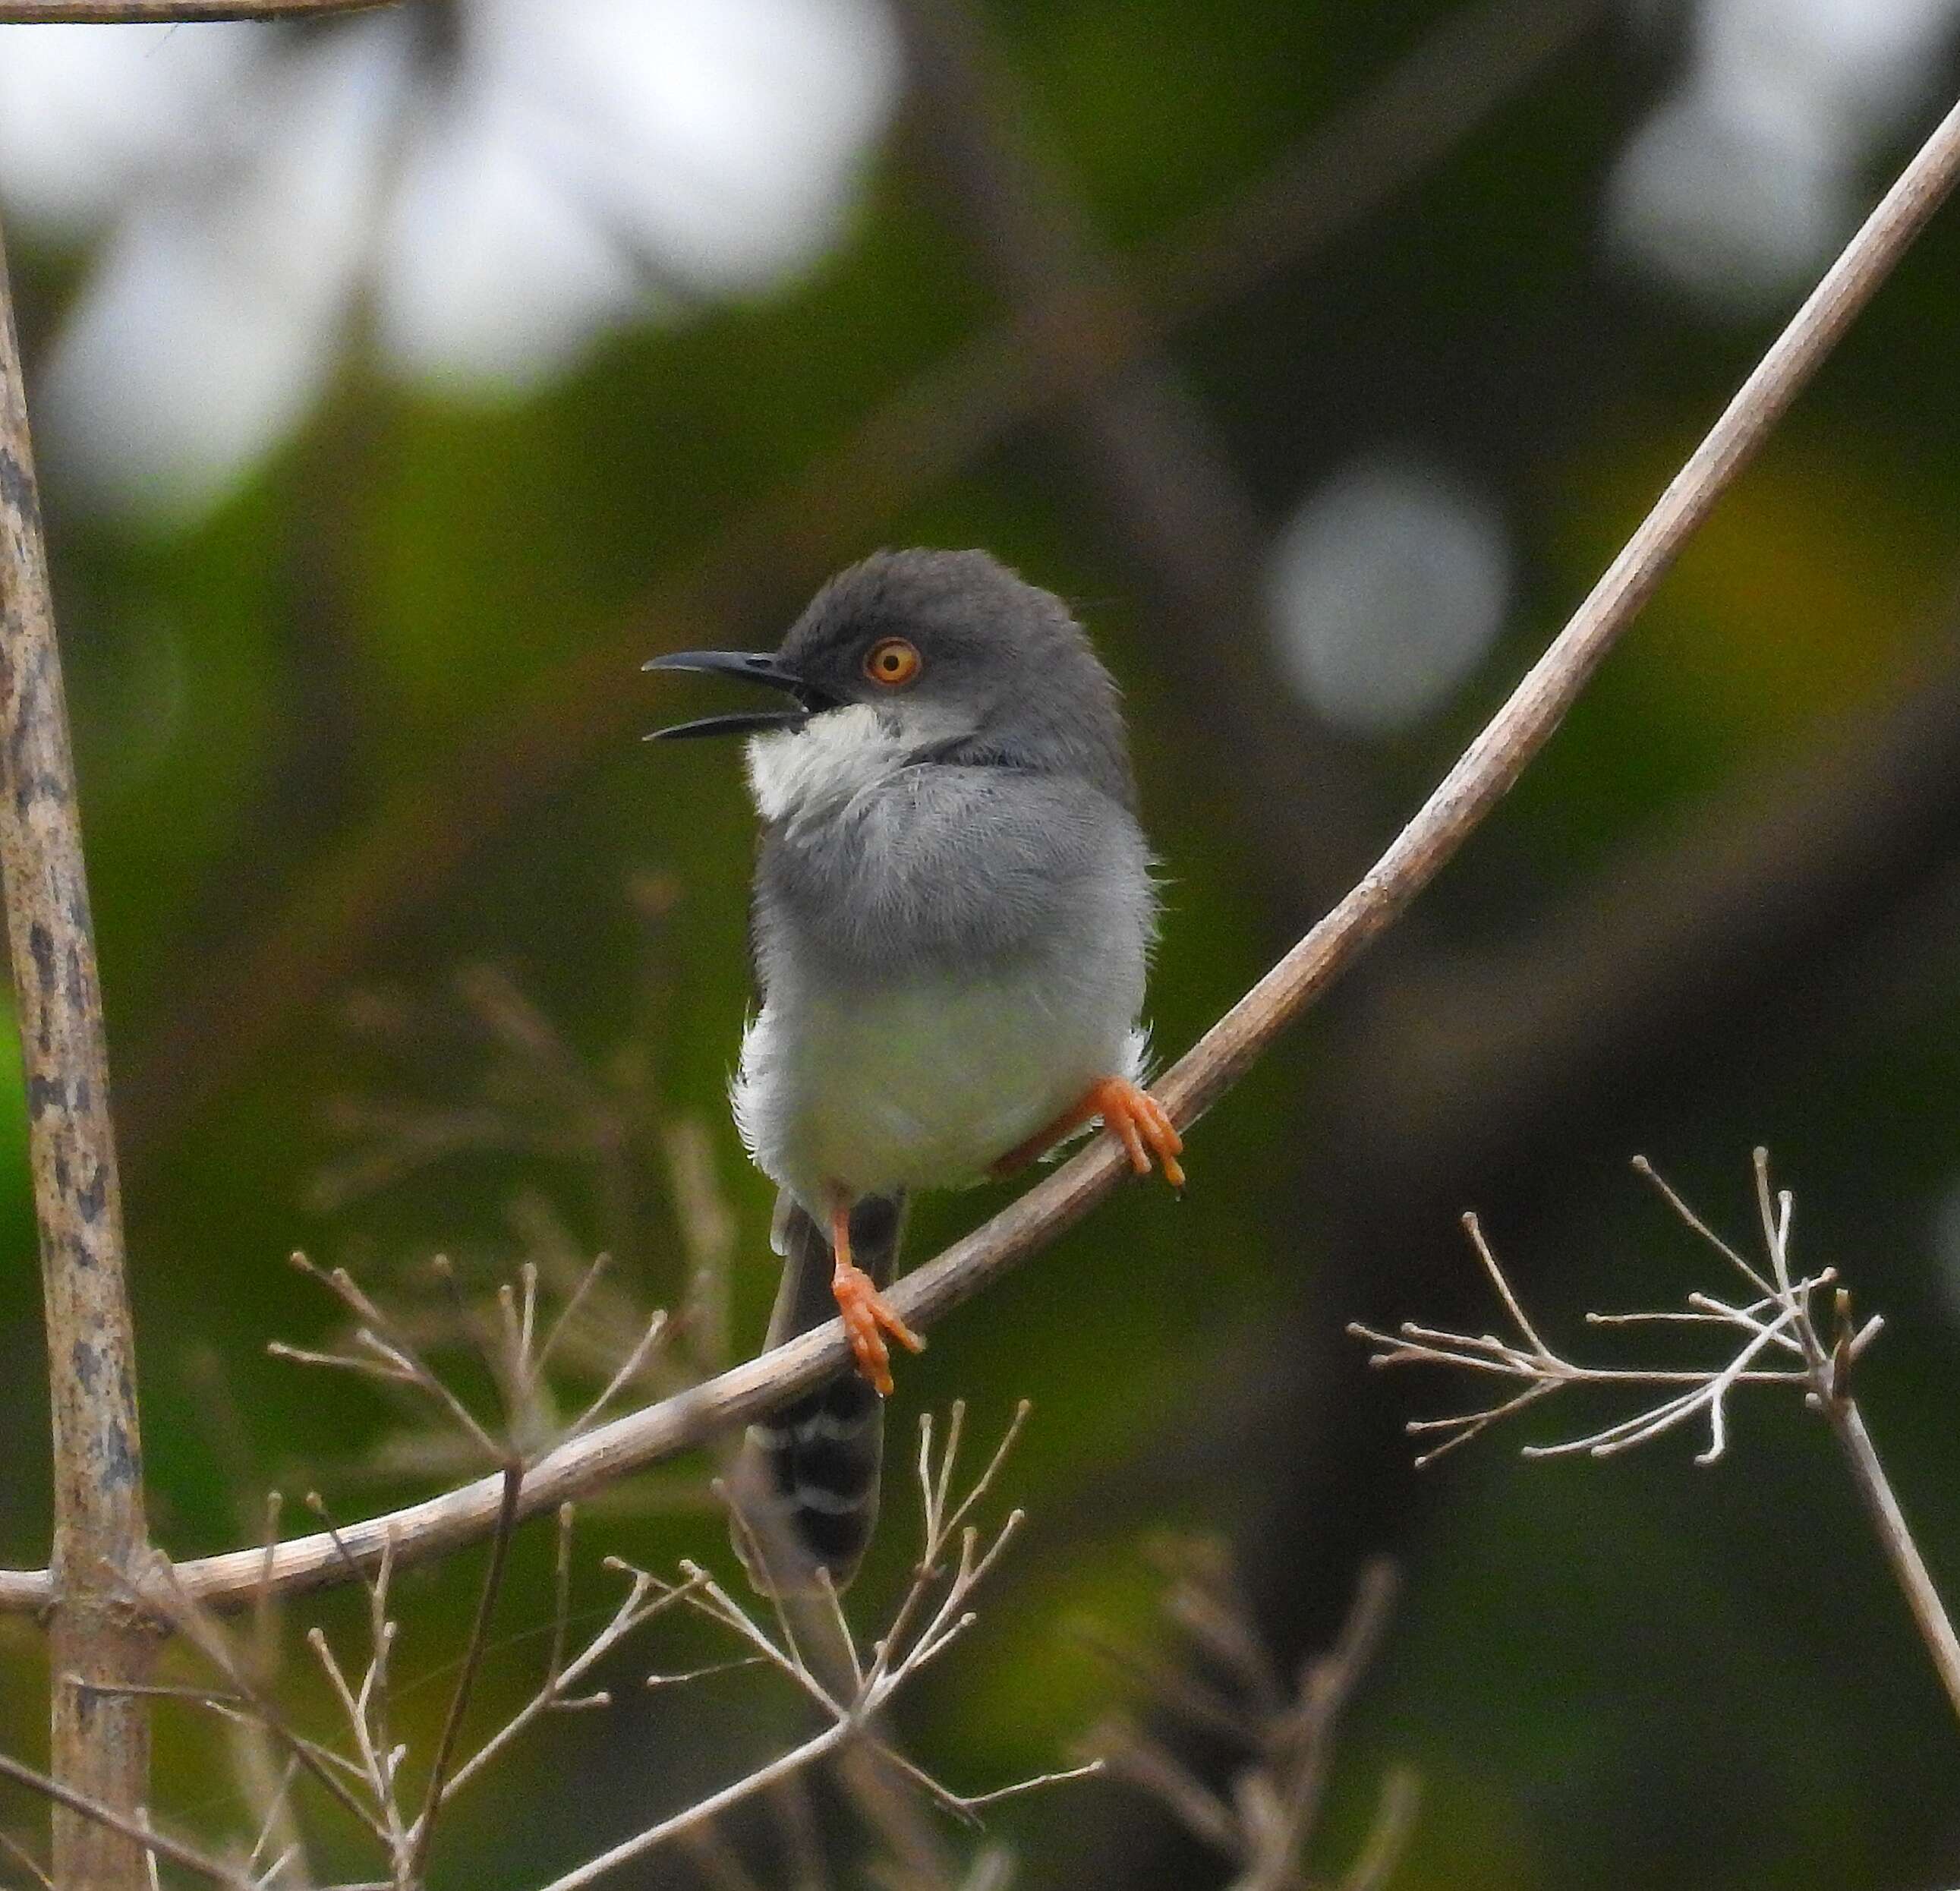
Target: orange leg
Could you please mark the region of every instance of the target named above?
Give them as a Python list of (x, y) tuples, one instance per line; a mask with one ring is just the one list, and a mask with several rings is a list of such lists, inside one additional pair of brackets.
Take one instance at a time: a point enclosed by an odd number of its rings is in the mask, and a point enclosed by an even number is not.
[(1183, 1148), (1182, 1138), (1165, 1109), (1147, 1090), (1125, 1078), (1111, 1077), (1093, 1084), (1075, 1106), (993, 1164), (992, 1173), (996, 1178), (1007, 1176), (1039, 1157), (1058, 1141), (1093, 1117), (1100, 1116), (1106, 1128), (1121, 1140), (1134, 1170), (1141, 1176), (1150, 1173), (1154, 1153), (1166, 1179), (1175, 1189), (1184, 1187), (1185, 1175), (1177, 1159)]
[(912, 1331), (852, 1259), (850, 1240), (850, 1203), (840, 1195), (832, 1200), (831, 1218), (835, 1267), (832, 1286), (853, 1351), (858, 1370), (881, 1396), (889, 1396), (894, 1389), (884, 1334), (888, 1333), (914, 1354), (924, 1349), (924, 1339)]

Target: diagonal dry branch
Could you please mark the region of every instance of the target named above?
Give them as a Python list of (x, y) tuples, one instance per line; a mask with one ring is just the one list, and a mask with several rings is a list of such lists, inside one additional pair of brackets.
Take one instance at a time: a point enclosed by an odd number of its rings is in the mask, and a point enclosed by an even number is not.
[[(1518, 779), (1690, 538), (1891, 271), (1960, 176), (1960, 105), (1949, 112), (1764, 357), (1564, 629), (1370, 872), (1163, 1079), (1159, 1094), (1181, 1125), (1194, 1123), (1414, 899)], [(808, 1390), (848, 1363), (841, 1325), (834, 1322), (772, 1352), (566, 1443), (527, 1469), (519, 1510), (527, 1517), (692, 1448)], [(211, 1606), (236, 1606), (269, 1586), (280, 1593), (346, 1580), (349, 1564), (372, 1568), (390, 1539), (403, 1565), (489, 1536), (503, 1499), (501, 1474), (326, 1536), (285, 1542), (268, 1558), (257, 1549), (190, 1561), (178, 1570), (186, 1590)], [(1112, 1143), (1099, 1138), (996, 1216), (899, 1284), (893, 1298), (907, 1321), (929, 1328), (999, 1275), (1045, 1248), (1112, 1190), (1128, 1168)], [(0, 1571), (0, 1610), (38, 1609), (50, 1594), (46, 1571)]]

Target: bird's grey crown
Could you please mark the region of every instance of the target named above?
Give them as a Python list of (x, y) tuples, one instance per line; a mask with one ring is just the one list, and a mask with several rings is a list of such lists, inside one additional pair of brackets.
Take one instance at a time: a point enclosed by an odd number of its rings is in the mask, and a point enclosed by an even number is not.
[[(1128, 809), (1136, 797), (1117, 689), (1080, 625), (1059, 597), (1029, 583), (985, 551), (915, 549), (878, 552), (828, 581), (789, 632), (778, 653), (783, 664), (839, 703), (866, 703), (943, 731), (918, 758), (968, 766), (1020, 767), (1082, 780)], [(918, 680), (896, 694), (867, 679), (862, 667), (866, 651), (888, 635), (906, 638), (922, 658)]]

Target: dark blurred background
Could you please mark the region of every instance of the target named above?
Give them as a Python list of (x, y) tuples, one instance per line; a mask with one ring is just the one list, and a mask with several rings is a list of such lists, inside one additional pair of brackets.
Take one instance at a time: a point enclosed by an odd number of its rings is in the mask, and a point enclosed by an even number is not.
[[(1128, 692), (1148, 826), (1161, 852), (1166, 926), (1153, 992), (1157, 1043), (1178, 1053), (1321, 911), (1393, 834), (1596, 575), (1960, 79), (1955, 0), (451, 0), (306, 28), (11, 28), (0, 33), (0, 180), (43, 463), (110, 1019), (143, 1371), (142, 1410), (160, 1539), (195, 1554), (244, 1539), (262, 1492), (322, 1490), (342, 1514), (436, 1487), (369, 1390), (264, 1352), (270, 1337), (317, 1341), (332, 1310), (282, 1264), (301, 1246), (406, 1297), (441, 1250), (477, 1285), (539, 1245), (612, 1249), (642, 1304), (685, 1292), (704, 1137), (732, 1210), (733, 1345), (752, 1347), (772, 1289), (768, 1198), (727, 1120), (724, 1090), (747, 1000), (742, 941), (751, 825), (736, 756), (644, 748), (679, 687), (637, 665), (663, 648), (772, 645), (813, 587), (883, 545), (984, 545), (1077, 603)], [(1192, 1139), (1193, 1189), (1130, 1189), (1039, 1261), (961, 1313), (902, 1379), (894, 1424), (959, 1396), (989, 1437), (1026, 1395), (1036, 1403), (1007, 1493), (1032, 1514), (969, 1644), (928, 1676), (899, 1718), (914, 1750), (963, 1788), (1055, 1764), (1134, 1684), (1089, 1647), (1084, 1624), (1149, 1648), (1162, 1632), (1148, 1549), (1166, 1530), (1223, 1534), (1274, 1654), (1290, 1667), (1336, 1625), (1370, 1552), (1400, 1562), (1406, 1586), (1344, 1735), (1316, 1863), (1331, 1874), (1365, 1828), (1390, 1767), (1414, 1768), (1423, 1800), (1397, 1886), (1950, 1885), (1960, 1877), (1960, 1742), (1829, 1441), (1790, 1401), (1740, 1399), (1717, 1467), (1682, 1436), (1607, 1463), (1520, 1462), (1501, 1433), (1419, 1475), (1400, 1431), (1411, 1414), (1452, 1409), (1471, 1388), (1369, 1374), (1349, 1320), (1493, 1320), (1456, 1218), (1473, 1205), (1545, 1324), (1575, 1347), (1587, 1307), (1659, 1306), (1718, 1284), (1681, 1228), (1628, 1172), (1643, 1152), (1739, 1238), (1751, 1220), (1748, 1151), (1758, 1141), (1796, 1194), (1799, 1258), (1848, 1271), (1884, 1339), (1863, 1398), (1933, 1568), (1960, 1597), (1960, 217), (1949, 211), (1884, 291), (1759, 464), (1724, 504), (1547, 753), (1418, 910)], [(441, 1883), (519, 1886), (702, 1792), (797, 1737), (795, 1704), (746, 1672), (648, 1698), (635, 1678), (706, 1657), (702, 1637), (658, 1634), (612, 1677), (625, 1705), (552, 1728), (460, 1810), (438, 1850)], [(1227, 1870), (1145, 1795), (1093, 1781), (994, 1815), (1018, 1883), (1200, 1886)], [(37, 1565), (48, 1537), (43, 1364), (21, 1118), (0, 1170), (0, 1557)], [(699, 1466), (628, 1483), (582, 1531), (580, 1606), (606, 1591), (602, 1550), (665, 1568), (682, 1554), (727, 1568)], [(400, 1714), (429, 1739), (482, 1568), (479, 1555), (404, 1583)], [(158, 1803), (218, 1833), (236, 1823), (221, 1741), (192, 1715), (160, 1715)], [(482, 1708), (514, 1704), (534, 1676), (549, 1608), (549, 1544), (523, 1539)], [(43, 1749), (36, 1638), (0, 1625), (0, 1740)], [(854, 1599), (873, 1615), (903, 1582), (914, 1508), (896, 1484), (882, 1542)], [(1005, 1199), (1003, 1191), (923, 1205), (911, 1250), (921, 1258)], [(727, 1838), (770, 1888), (796, 1882), (765, 1816)], [(838, 1883), (872, 1883), (860, 1827), (822, 1802)], [(622, 1882), (739, 1883), (726, 1858), (663, 1857)], [(1215, 1781), (1230, 1756), (1210, 1742), (1179, 1749)], [(323, 1868), (359, 1868), (329, 1822)], [(351, 1630), (339, 1597), (298, 1613)]]

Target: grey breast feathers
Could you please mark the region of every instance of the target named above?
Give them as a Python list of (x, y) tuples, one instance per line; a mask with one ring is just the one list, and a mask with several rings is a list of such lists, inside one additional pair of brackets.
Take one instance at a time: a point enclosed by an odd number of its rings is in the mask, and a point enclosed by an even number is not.
[(766, 991), (772, 963), (785, 951), (815, 955), (842, 978), (900, 980), (933, 970), (974, 971), (1009, 964), (1032, 951), (1053, 950), (1087, 927), (1116, 952), (1135, 951), (1153, 935), (1154, 906), (1146, 845), (1134, 814), (1085, 782), (1005, 768), (928, 764), (903, 770), (833, 820), (765, 833), (758, 868), (753, 934), (759, 976)]

